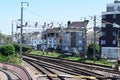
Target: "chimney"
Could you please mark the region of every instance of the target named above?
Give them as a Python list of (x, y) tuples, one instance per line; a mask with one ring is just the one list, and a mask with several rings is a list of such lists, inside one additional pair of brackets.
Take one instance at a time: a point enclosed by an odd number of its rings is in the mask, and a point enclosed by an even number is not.
[(68, 21), (67, 24), (68, 27), (71, 23), (71, 21)]

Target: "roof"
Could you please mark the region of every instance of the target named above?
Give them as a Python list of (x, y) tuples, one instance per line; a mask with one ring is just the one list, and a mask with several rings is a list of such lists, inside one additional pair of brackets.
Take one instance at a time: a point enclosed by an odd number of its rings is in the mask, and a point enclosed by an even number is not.
[(59, 27), (57, 28), (46, 29), (45, 33), (58, 33), (59, 30), (60, 32), (60, 28)]
[(87, 20), (79, 22), (72, 22), (69, 26), (68, 24), (68, 28), (73, 28), (71, 27), (78, 28), (83, 27), (87, 26), (87, 25), (89, 21)]
[(87, 20), (79, 22), (73, 22), (69, 25), (67, 26), (69, 27), (65, 28), (66, 31), (75, 32), (73, 31), (78, 31), (82, 30), (80, 31), (84, 30), (87, 25), (89, 21)]
[(78, 22), (72, 22), (69, 26), (68, 24), (67, 28), (62, 29), (59, 27), (55, 27), (50, 29), (46, 29), (44, 33), (44, 34), (51, 33), (57, 33), (62, 30), (65, 31), (71, 32), (82, 31), (85, 29), (85, 25), (86, 27), (89, 21), (87, 20), (84, 21)]

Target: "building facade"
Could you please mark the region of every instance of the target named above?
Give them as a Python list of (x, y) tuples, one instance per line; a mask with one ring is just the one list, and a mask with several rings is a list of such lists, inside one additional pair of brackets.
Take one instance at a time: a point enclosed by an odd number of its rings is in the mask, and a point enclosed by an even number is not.
[(62, 41), (62, 50), (68, 52), (81, 52), (79, 51), (83, 52), (84, 51), (86, 47), (85, 48), (86, 43), (85, 40), (86, 42), (85, 35), (86, 35), (85, 30), (86, 30), (85, 27), (87, 26), (88, 22), (88, 20), (84, 20), (86, 21), (77, 22), (73, 22), (68, 25), (68, 27), (63, 30)]
[(60, 28), (48, 28), (50, 29), (46, 29), (44, 33), (44, 38), (46, 41), (45, 46), (46, 44), (46, 49), (56, 49), (54, 50), (58, 49), (61, 49), (61, 44), (60, 40), (61, 42), (61, 37), (59, 31), (60, 33)]
[(117, 35), (119, 30), (120, 20), (120, 2), (116, 0), (117, 1), (113, 1), (115, 2), (111, 4), (107, 4), (106, 11), (107, 12), (102, 12), (102, 22), (101, 35), (100, 39), (101, 53), (101, 57), (104, 58), (114, 59), (118, 58), (118, 54), (117, 41)]

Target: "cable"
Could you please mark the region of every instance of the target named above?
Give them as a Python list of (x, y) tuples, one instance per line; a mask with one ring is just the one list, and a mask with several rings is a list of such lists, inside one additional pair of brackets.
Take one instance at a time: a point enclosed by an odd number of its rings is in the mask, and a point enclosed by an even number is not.
[(24, 10), (28, 11), (29, 12), (42, 18), (46, 20), (51, 22), (55, 22), (56, 24), (56, 22), (50, 19), (44, 17), (39, 14), (32, 11), (24, 8)]

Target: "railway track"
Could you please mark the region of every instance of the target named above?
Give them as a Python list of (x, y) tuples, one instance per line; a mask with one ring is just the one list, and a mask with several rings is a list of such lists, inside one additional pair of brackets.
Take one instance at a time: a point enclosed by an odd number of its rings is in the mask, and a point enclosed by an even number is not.
[(53, 62), (65, 63), (70, 64), (75, 66), (82, 67), (90, 69), (98, 70), (111, 73), (118, 74), (120, 75), (120, 72), (118, 71), (117, 71), (110, 66), (101, 65), (97, 64), (87, 63), (82, 62), (78, 62), (67, 60), (63, 59), (65, 60), (61, 59), (59, 59), (47, 57), (42, 57), (44, 56), (40, 57), (42, 56), (30, 55), (25, 55), (31, 57), (42, 60), (46, 61)]
[(44, 64), (34, 60), (33, 62), (33, 60), (24, 58), (24, 60), (33, 66), (41, 72), (42, 72), (43, 75), (39, 75), (42, 77), (42, 76), (46, 77), (50, 80), (63, 80), (65, 79), (59, 76), (56, 76), (56, 73), (47, 68), (43, 65)]
[(0, 61), (0, 70), (3, 71), (6, 75), (6, 77), (2, 76), (0, 76), (4, 78), (1, 80), (5, 80), (7, 79), (3, 79), (7, 77), (8, 79), (6, 80), (32, 80), (31, 76), (29, 74), (25, 68), (21, 66), (13, 64), (7, 63), (1, 63)]
[[(77, 65), (78, 63), (74, 65), (72, 61), (72, 63), (71, 65), (69, 60), (69, 63), (65, 62), (62, 60), (63, 61), (59, 60), (61, 61), (54, 59), (56, 60), (47, 57), (47, 60), (46, 57), (42, 57), (34, 56), (34, 57), (29, 55), (29, 57), (33, 57), (29, 59), (29, 58), (24, 57), (24, 60), (30, 62), (34, 62), (36, 64), (40, 65), (45, 68), (45, 67), (48, 68), (54, 69), (59, 71), (67, 73), (72, 75), (79, 76), (83, 75), (86, 76), (86, 75), (89, 76), (93, 76), (99, 79), (103, 78), (101, 79), (105, 78), (103, 79), (107, 78), (111, 78), (109, 79), (115, 78), (113, 79), (117, 78), (117, 80), (119, 76), (118, 73), (116, 77), (114, 74), (114, 77), (112, 76), (113, 77), (109, 76), (105, 76), (105, 75), (101, 73), (97, 73), (97, 72), (92, 70), (87, 67), (88, 68), (84, 67), (83, 67), (79, 65)], [(37, 60), (35, 60), (31, 59), (33, 58)]]
[(2, 78), (0, 78), (0, 80), (4, 77), (6, 80), (9, 79), (7, 80), (12, 80), (11, 76), (6, 72), (2, 70), (0, 70), (0, 72), (2, 75), (1, 74)]
[(13, 72), (12, 71), (4, 70), (1, 69), (0, 71), (1, 75), (0, 76), (1, 76), (0, 80), (22, 80), (22, 78), (20, 76)]

